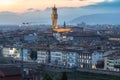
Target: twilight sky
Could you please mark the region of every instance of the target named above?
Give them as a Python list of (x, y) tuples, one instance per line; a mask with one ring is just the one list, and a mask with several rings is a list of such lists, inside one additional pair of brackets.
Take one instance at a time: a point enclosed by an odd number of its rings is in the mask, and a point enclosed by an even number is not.
[(120, 0), (0, 0), (0, 24), (19, 24), (23, 22), (37, 22), (46, 23), (50, 24), (51, 8), (55, 3), (58, 8), (59, 18), (59, 23), (61, 23), (65, 21), (68, 21), (80, 16), (93, 14), (108, 13), (119, 13), (120, 7)]

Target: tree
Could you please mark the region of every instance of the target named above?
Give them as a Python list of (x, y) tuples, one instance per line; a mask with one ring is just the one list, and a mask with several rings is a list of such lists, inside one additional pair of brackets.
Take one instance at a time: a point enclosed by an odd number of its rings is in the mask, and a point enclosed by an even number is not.
[(36, 60), (37, 58), (37, 51), (36, 50), (32, 50), (30, 54), (30, 58), (33, 60)]
[(67, 80), (67, 76), (66, 72), (63, 72), (62, 75), (62, 79), (60, 80)]
[(46, 73), (43, 78), (43, 80), (52, 80), (52, 79), (49, 74)]

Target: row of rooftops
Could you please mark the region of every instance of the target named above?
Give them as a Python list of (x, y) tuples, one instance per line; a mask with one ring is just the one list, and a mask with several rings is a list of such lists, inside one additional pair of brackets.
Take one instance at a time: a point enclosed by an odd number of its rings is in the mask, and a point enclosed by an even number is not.
[(113, 53), (106, 56), (107, 58), (114, 59), (120, 59), (120, 49), (119, 51), (113, 52)]
[(16, 65), (11, 65), (7, 64), (9, 65), (0, 65), (0, 79), (1, 77), (14, 76), (18, 76), (19, 75), (20, 77), (21, 73), (21, 69), (20, 68), (15, 66)]

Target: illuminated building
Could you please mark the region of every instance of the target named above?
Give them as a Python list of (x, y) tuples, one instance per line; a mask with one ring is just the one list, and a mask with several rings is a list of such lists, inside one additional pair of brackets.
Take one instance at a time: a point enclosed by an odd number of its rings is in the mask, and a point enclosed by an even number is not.
[[(52, 21), (52, 25), (53, 31), (58, 33), (65, 32), (72, 32), (72, 29), (70, 28), (65, 28), (67, 27), (61, 28), (59, 28), (57, 22), (58, 18), (57, 9), (54, 4), (54, 7), (52, 9), (52, 16), (51, 14)], [(66, 25), (65, 23), (64, 25)]]
[(77, 64), (78, 64), (78, 67), (83, 68), (91, 69), (92, 65), (91, 62), (92, 64), (92, 54), (90, 52), (83, 50), (84, 51), (79, 51)]
[(52, 27), (53, 29), (57, 29), (58, 28), (57, 21), (58, 18), (57, 9), (54, 4), (54, 7), (52, 9), (52, 16), (51, 14), (52, 22)]
[(70, 28), (66, 28), (66, 23), (64, 21), (64, 27), (60, 27), (62, 28), (58, 27), (58, 23), (57, 25), (58, 21), (57, 23), (58, 18), (57, 9), (54, 4), (54, 7), (52, 9), (52, 13), (51, 17), (52, 21), (52, 29), (54, 33), (53, 34), (53, 35), (57, 40), (61, 42), (62, 41), (64, 41), (73, 40), (73, 36), (72, 38), (61, 34), (61, 33), (72, 32), (72, 29)]
[(20, 57), (20, 55), (17, 49), (15, 48), (4, 48), (3, 47), (2, 52), (3, 57), (14, 57), (12, 58)]

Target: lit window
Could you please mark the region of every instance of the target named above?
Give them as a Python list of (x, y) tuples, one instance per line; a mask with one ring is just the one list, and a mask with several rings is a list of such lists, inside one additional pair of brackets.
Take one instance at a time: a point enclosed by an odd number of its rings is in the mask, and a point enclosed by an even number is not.
[(83, 65), (81, 63), (80, 67), (83, 68)]
[(94, 65), (92, 65), (92, 69), (96, 69), (96, 66)]
[(81, 56), (80, 57), (81, 59)]
[(89, 56), (89, 59), (91, 59), (91, 56)]
[(87, 61), (86, 59), (87, 63), (89, 63), (88, 59)]

